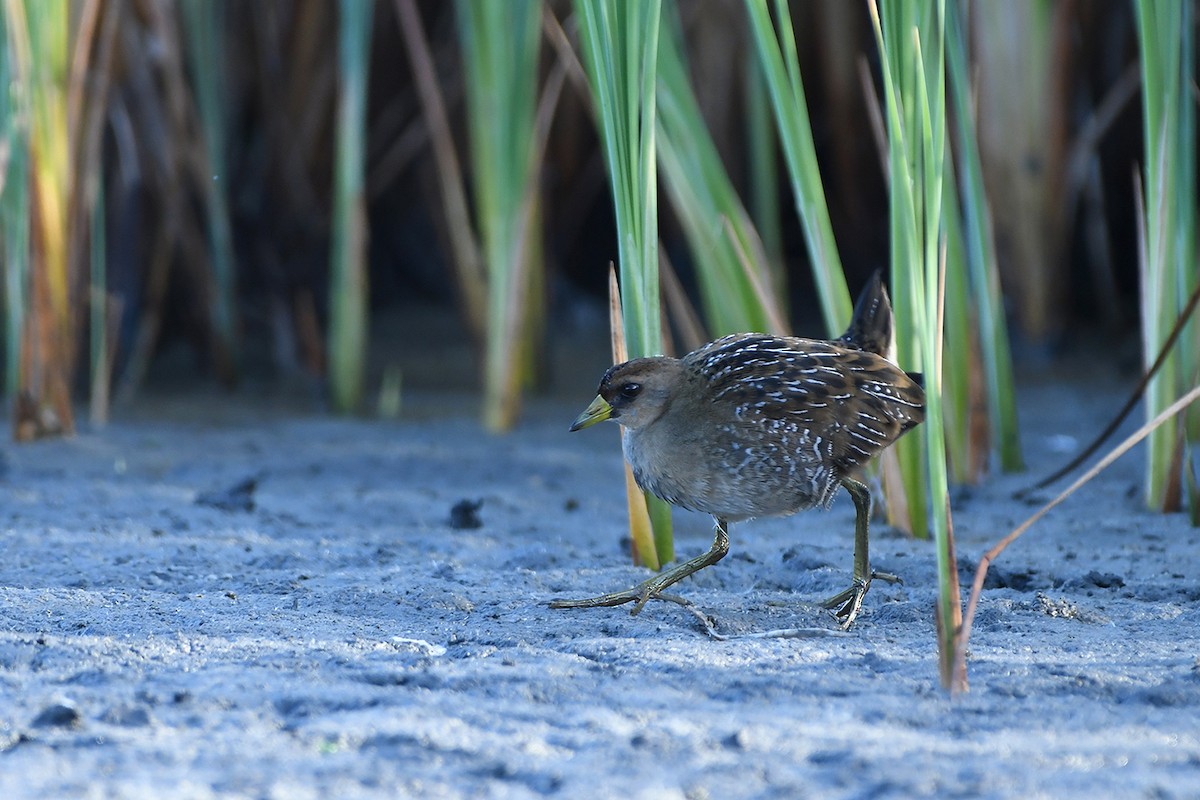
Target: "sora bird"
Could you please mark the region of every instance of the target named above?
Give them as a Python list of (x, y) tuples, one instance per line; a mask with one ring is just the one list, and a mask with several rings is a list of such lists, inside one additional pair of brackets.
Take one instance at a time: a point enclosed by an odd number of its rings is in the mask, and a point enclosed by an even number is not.
[(832, 341), (747, 333), (724, 336), (679, 359), (668, 357), (639, 358), (611, 367), (601, 380), (597, 397), (570, 427), (573, 432), (607, 419), (623, 425), (623, 450), (639, 486), (673, 505), (710, 514), (715, 520), (715, 538), (710, 551), (671, 568), (630, 589), (583, 600), (557, 600), (550, 604), (556, 608), (611, 606), (634, 602), (634, 614), (673, 584), (724, 557), (728, 551), (728, 523), (759, 517), (788, 515), (804, 509), (829, 506), (839, 486), (846, 487), (856, 506), (853, 584), (825, 602), (846, 629), (854, 622), (873, 578), (896, 582), (895, 576), (870, 570), (868, 553), (869, 489), (854, 476), (862, 465), (924, 419), (925, 398), (920, 375), (903, 371), (885, 357), (891, 340), (892, 310), (882, 282), (877, 273), (858, 299), (847, 333)]

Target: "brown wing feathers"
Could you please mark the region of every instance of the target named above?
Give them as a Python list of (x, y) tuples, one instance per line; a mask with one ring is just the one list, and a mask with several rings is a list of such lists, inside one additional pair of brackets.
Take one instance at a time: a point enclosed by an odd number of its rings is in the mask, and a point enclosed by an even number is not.
[(831, 440), (834, 464), (845, 471), (862, 464), (924, 418), (924, 394), (918, 382), (884, 358), (866, 350), (848, 348), (832, 342), (755, 334), (739, 334), (722, 338), (686, 357), (685, 364), (705, 377), (712, 402), (733, 403), (735, 416), (744, 422), (786, 420), (817, 431)]

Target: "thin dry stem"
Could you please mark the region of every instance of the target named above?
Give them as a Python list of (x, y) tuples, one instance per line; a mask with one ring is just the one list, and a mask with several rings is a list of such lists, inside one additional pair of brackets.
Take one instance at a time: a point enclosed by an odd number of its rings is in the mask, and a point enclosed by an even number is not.
[(487, 316), (486, 277), (479, 244), (470, 218), (461, 167), (454, 147), (450, 124), (420, 15), (414, 0), (395, 0), (395, 9), (406, 46), (424, 116), (432, 134), (431, 141), (438, 175), (445, 220), (450, 229), (449, 235), (456, 275), (466, 313), (467, 323), (476, 342), (483, 342)]
[[(637, 485), (628, 461), (624, 463), (631, 536), (635, 563), (641, 562), (656, 571), (660, 567), (645, 495)], [(612, 352), (614, 363), (622, 363), (628, 359), (619, 286), (615, 265), (610, 261), (609, 278), (609, 303)]]
[(1051, 510), (1109, 466), (1118, 458), (1144, 439), (1153, 431), (1180, 413), (1200, 397), (1200, 386), (1194, 388), (1111, 450), (1108, 454), (1075, 481), (1066, 489), (1022, 523), (992, 548), (980, 559), (974, 578), (972, 591), (967, 607), (959, 637), (954, 675), (956, 680), (966, 681), (966, 671), (965, 656), (972, 627), (972, 623), (989, 566), (1008, 546)]
[(686, 292), (665, 250), (660, 243), (660, 282), (662, 286), (664, 298), (674, 320), (680, 331), (683, 341), (683, 350), (690, 351), (698, 348), (709, 340), (696, 309), (687, 296)]
[(1101, 101), (1088, 116), (1076, 135), (1067, 155), (1064, 181), (1066, 214), (1064, 218), (1068, 223), (1073, 220), (1078, 199), (1086, 182), (1090, 163), (1095, 156), (1100, 143), (1128, 104), (1137, 94), (1141, 86), (1139, 65), (1136, 61), (1131, 63), (1109, 89)]
[(890, 180), (890, 162), (886, 127), (881, 109), (881, 103), (875, 86), (871, 69), (865, 56), (861, 56), (858, 63), (860, 79), (867, 113), (885, 182)]
[(538, 215), (541, 165), (545, 162), (545, 151), (556, 106), (565, 80), (565, 67), (556, 64), (546, 81), (537, 109), (531, 146), (534, 151), (529, 161), (531, 173), (528, 177), (517, 214), (518, 227), (509, 261), (513, 268), (508, 280), (505, 317), (506, 325), (502, 335), (505, 352), (503, 362), (510, 365), (507, 390), (502, 393), (501, 428), (508, 429), (516, 420), (521, 374), (516, 354), (521, 345), (522, 332), (526, 329), (531, 298), (529, 273), (534, 261), (530, 257), (530, 245)]
[(544, 34), (554, 50), (559, 60), (567, 68), (567, 76), (573, 87), (594, 115), (591, 92), (585, 70), (576, 53), (564, 28), (550, 8), (550, 3), (543, 6), (542, 26)]
[(1040, 481), (1030, 488), (1019, 492), (1017, 496), (1023, 496), (1031, 491), (1041, 489), (1055, 482), (1075, 469), (1092, 455), (1116, 430), (1139, 403), (1149, 383), (1166, 359), (1200, 300), (1200, 284), (1193, 291), (1188, 301), (1150, 368), (1144, 373), (1130, 395), (1125, 404), (1104, 429), (1084, 450), (1063, 467)]

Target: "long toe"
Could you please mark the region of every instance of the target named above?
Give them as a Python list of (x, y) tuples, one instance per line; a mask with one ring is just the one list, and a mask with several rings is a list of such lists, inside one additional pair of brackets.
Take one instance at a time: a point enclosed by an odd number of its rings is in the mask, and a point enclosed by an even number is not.
[(554, 609), (608, 607), (620, 605), (641, 600), (642, 594), (636, 587), (623, 591), (610, 593), (590, 598), (574, 599), (557, 599), (549, 602), (549, 607)]
[(631, 588), (590, 598), (580, 599), (561, 599), (550, 601), (549, 606), (556, 609), (569, 608), (584, 608), (607, 607), (622, 605), (628, 603), (636, 603), (630, 614), (637, 615), (648, 600), (656, 598), (665, 587), (662, 583), (660, 576), (656, 576)]
[(845, 590), (822, 601), (821, 606), (827, 609), (837, 609), (844, 605), (854, 594), (854, 588), (853, 586)]
[(888, 583), (895, 584), (903, 584), (903, 580), (898, 576), (891, 573), (876, 571), (872, 570), (871, 575), (872, 580), (881, 580)]
[(846, 601), (843, 605), (834, 612), (835, 617), (841, 620), (841, 626), (842, 630), (848, 630), (856, 619), (861, 609), (866, 590), (862, 591), (855, 591), (852, 597)]
[(833, 610), (834, 616), (841, 621), (842, 630), (848, 630), (856, 619), (861, 609), (864, 598), (870, 586), (870, 580), (860, 580), (856, 579), (852, 585), (845, 590), (824, 601), (823, 607)]

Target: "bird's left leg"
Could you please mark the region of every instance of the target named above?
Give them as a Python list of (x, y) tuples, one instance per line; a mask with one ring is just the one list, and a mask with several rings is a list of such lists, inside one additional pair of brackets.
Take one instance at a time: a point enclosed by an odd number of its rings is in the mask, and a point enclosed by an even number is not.
[(868, 547), (868, 531), (871, 501), (869, 489), (865, 484), (851, 478), (845, 478), (840, 481), (850, 494), (856, 506), (856, 521), (853, 578), (853, 582), (850, 587), (825, 601), (822, 606), (835, 610), (834, 615), (842, 621), (842, 630), (848, 630), (858, 615), (864, 598), (874, 578), (893, 583), (900, 582), (898, 577), (889, 573), (875, 572), (870, 569)]
[(659, 574), (631, 588), (591, 598), (575, 600), (553, 600), (549, 605), (553, 608), (585, 608), (620, 605), (631, 602), (636, 603), (630, 614), (637, 615), (648, 600), (663, 596), (662, 592), (671, 585), (696, 572), (719, 561), (728, 553), (729, 545), (727, 531), (727, 522), (723, 519), (715, 518), (715, 537), (710, 550)]

